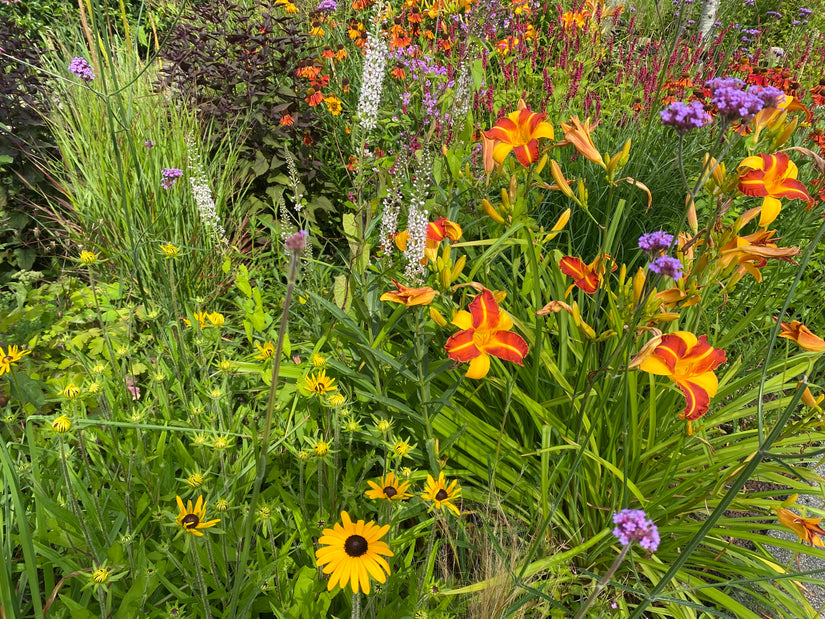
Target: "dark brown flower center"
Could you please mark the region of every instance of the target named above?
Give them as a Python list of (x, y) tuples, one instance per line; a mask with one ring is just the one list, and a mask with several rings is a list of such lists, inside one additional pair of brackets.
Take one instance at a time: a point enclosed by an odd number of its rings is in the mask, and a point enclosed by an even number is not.
[(443, 501), (449, 497), (449, 496), (445, 489), (441, 489), (436, 493), (435, 498), (438, 501)]
[(368, 549), (368, 543), (366, 539), (359, 535), (351, 535), (346, 540), (344, 546), (344, 550), (349, 557), (359, 557), (365, 554)]
[(8, 363), (14, 361), (14, 357), (10, 355), (8, 355), (3, 358), (3, 361)]
[(183, 523), (184, 528), (189, 529), (195, 528), (199, 524), (200, 520), (198, 516), (190, 513), (185, 516), (182, 520), (182, 525)]
[(392, 486), (388, 486), (383, 489), (384, 494), (389, 498), (391, 498), (398, 494), (397, 490), (393, 487)]

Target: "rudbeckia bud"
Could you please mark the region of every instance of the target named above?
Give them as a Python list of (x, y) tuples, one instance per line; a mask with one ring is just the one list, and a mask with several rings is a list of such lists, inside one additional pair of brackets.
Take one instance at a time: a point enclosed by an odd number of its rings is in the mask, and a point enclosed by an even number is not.
[(448, 324), (447, 321), (441, 313), (434, 307), (430, 305), (429, 312), (430, 318), (440, 327), (444, 327)]

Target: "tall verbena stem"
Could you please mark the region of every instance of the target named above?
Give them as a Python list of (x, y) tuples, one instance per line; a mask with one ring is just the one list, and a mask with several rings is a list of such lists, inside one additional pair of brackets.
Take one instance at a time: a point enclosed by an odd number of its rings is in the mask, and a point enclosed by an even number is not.
[(245, 516), (242, 528), (242, 541), (236, 566), (236, 570), (229, 610), (226, 616), (233, 617), (236, 612), (240, 590), (250, 549), (252, 533), (252, 525), (262, 484), (266, 474), (266, 463), (272, 424), (272, 418), (277, 390), (280, 368), (290, 306), (297, 277), (300, 255), (305, 245), (306, 231), (301, 231), (286, 240), (286, 247), (290, 254), (290, 260), (285, 297), (276, 346), (273, 356), (273, 366), (265, 416), (265, 421), (256, 463), (256, 475), (249, 506)]
[(593, 591), (576, 614), (573, 619), (582, 619), (587, 611), (593, 604), (615, 573), (628, 554), (631, 544), (626, 544), (614, 561), (608, 570), (597, 583)]

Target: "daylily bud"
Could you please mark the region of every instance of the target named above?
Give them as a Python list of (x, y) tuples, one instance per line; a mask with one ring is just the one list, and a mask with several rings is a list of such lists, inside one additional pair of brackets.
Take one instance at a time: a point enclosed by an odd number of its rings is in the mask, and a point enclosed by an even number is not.
[(439, 311), (435, 307), (431, 306), (429, 308), (429, 314), (431, 318), (438, 326), (443, 328), (448, 324), (447, 321)]
[(790, 507), (795, 504), (798, 498), (798, 493), (793, 493), (793, 494), (786, 498), (786, 500), (781, 503), (782, 507), (786, 508)]
[(664, 312), (652, 316), (651, 319), (652, 321), (657, 323), (674, 321), (680, 317), (679, 313), (673, 312)]
[(462, 255), (455, 263), (452, 270), (451, 275), (451, 280), (453, 281), (457, 280), (463, 270), (466, 263), (466, 255)]
[(486, 198), (482, 200), (482, 208), (485, 213), (494, 221), (500, 224), (504, 224), (505, 220), (492, 205)]
[(542, 157), (537, 166), (535, 172), (540, 175), (547, 162), (549, 158), (547, 153), (545, 153)]
[(635, 304), (639, 303), (642, 297), (646, 280), (646, 275), (644, 269), (640, 267), (633, 278), (633, 300)]
[(586, 209), (588, 200), (588, 193), (585, 187), (583, 180), (579, 179), (577, 188), (579, 200), (579, 204)]
[(554, 238), (558, 235), (560, 231), (564, 229), (570, 218), (572, 209), (568, 208), (561, 214), (552, 228), (550, 232), (544, 237), (543, 244)]
[(452, 282), (451, 274), (453, 270), (446, 267), (442, 267), (439, 272), (441, 282), (444, 289), (448, 289)]
[(551, 160), (550, 165), (551, 175), (556, 184), (565, 196), (576, 201), (576, 198), (569, 184), (563, 175), (559, 166), (555, 160)]
[(699, 228), (698, 223), (698, 218), (694, 201), (690, 200), (688, 207), (687, 214), (687, 222), (693, 234), (697, 233)]
[(511, 210), (510, 196), (505, 188), (502, 188), (501, 191), (502, 206), (505, 213), (509, 213)]
[(515, 200), (517, 193), (518, 184), (516, 175), (514, 174), (510, 176), (509, 185), (509, 196), (511, 201)]
[(783, 130), (772, 144), (771, 150), (775, 151), (785, 144), (794, 132), (799, 124), (799, 116), (794, 116), (791, 122), (786, 124)]
[(616, 153), (606, 164), (608, 175), (611, 175), (625, 166), (629, 159), (629, 153), (631, 146), (631, 140), (628, 138), (622, 150)]
[(618, 284), (620, 288), (624, 285), (626, 279), (627, 273), (627, 266), (624, 264), (622, 264), (619, 270), (618, 280)]
[(817, 410), (821, 410), (820, 403), (825, 399), (825, 395), (820, 394), (817, 398), (814, 398), (809, 388), (806, 387), (801, 399), (804, 404), (810, 408)]

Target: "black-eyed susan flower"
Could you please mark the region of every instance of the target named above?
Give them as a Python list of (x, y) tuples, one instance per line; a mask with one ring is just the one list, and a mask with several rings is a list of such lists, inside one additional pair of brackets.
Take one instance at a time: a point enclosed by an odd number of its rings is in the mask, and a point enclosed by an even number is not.
[(59, 434), (63, 434), (67, 432), (71, 429), (72, 424), (71, 419), (65, 415), (61, 415), (53, 420), (51, 425), (53, 430)]
[(327, 587), (330, 592), (337, 584), (344, 588), (349, 583), (353, 593), (370, 593), (370, 576), (385, 584), (387, 575), (391, 573), (390, 568), (384, 557), (394, 555), (382, 538), (389, 531), (389, 525), (378, 526), (372, 521), (365, 523), (362, 519), (353, 524), (347, 512), (341, 511), (342, 524), (336, 523), (332, 529), (325, 529), (318, 542), (323, 546), (316, 551), (317, 565), (323, 567), (323, 572), (331, 575)]
[(215, 510), (219, 512), (223, 512), (227, 511), (229, 507), (229, 502), (225, 499), (218, 499), (215, 504)]
[(225, 318), (223, 314), (218, 312), (214, 311), (206, 316), (212, 326), (219, 327), (223, 326), (225, 322)]
[(205, 481), (204, 475), (200, 473), (194, 473), (187, 478), (187, 484), (194, 489), (201, 487)]
[[(202, 329), (206, 328), (206, 323), (208, 315), (204, 312), (194, 312), (194, 317), (198, 324), (198, 326)], [(183, 322), (189, 327), (193, 326), (192, 325), (191, 321), (187, 318), (183, 318)]]
[(316, 395), (323, 396), (330, 392), (337, 390), (337, 386), (334, 385), (335, 379), (326, 375), (326, 371), (322, 369), (318, 372), (309, 375), (304, 378), (303, 388), (311, 396)]
[(255, 356), (256, 359), (264, 360), (273, 357), (275, 350), (274, 344), (270, 340), (262, 346), (256, 342), (256, 346), (260, 352), (260, 354)]
[(102, 584), (106, 583), (109, 579), (110, 572), (107, 568), (101, 567), (93, 572), (91, 578), (94, 583), (98, 584)]
[(398, 440), (395, 444), (393, 448), (393, 452), (399, 457), (403, 457), (407, 456), (409, 452), (414, 448), (408, 441), (404, 440)]
[(93, 252), (85, 250), (80, 253), (80, 262), (85, 265), (90, 265), (94, 264), (97, 260), (97, 255)]
[(315, 443), (313, 447), (313, 451), (316, 456), (321, 457), (325, 456), (330, 450), (330, 444), (323, 440), (320, 440)]
[(393, 472), (389, 472), (377, 482), (367, 481), (371, 489), (366, 491), (365, 494), (368, 498), (376, 500), (399, 501), (406, 500), (413, 495), (407, 492), (410, 485), (410, 481), (402, 481), (398, 480)]
[(381, 419), (376, 422), (376, 428), (379, 432), (383, 434), (388, 432), (391, 428), (391, 422), (386, 419)]
[(160, 246), (160, 248), (163, 253), (165, 258), (172, 259), (176, 258), (179, 253), (179, 248), (169, 242)]
[(229, 440), (225, 437), (221, 436), (214, 438), (212, 445), (214, 449), (221, 451), (226, 449), (229, 445)]
[(69, 382), (66, 386), (59, 394), (63, 396), (68, 399), (73, 399), (79, 396), (81, 392), (80, 388), (73, 383)]
[(10, 371), (12, 365), (18, 362), (25, 355), (30, 354), (31, 351), (20, 351), (17, 345), (9, 345), (6, 352), (4, 352), (2, 347), (0, 347), (0, 375)]
[(438, 481), (428, 474), (425, 491), (421, 496), (428, 501), (432, 501), (436, 509), (441, 509), (445, 506), (456, 514), (460, 516), (460, 510), (451, 502), (461, 496), (461, 489), (457, 484), (457, 480), (454, 480), (448, 484), (443, 471), (439, 473)]
[(360, 425), (357, 420), (352, 419), (354, 420), (351, 420), (346, 424), (345, 429), (348, 432), (356, 432), (360, 430)]
[(337, 393), (339, 394), (334, 394), (330, 396), (328, 400), (329, 404), (333, 407), (339, 407), (343, 406), (346, 402), (346, 398), (343, 394)]
[(206, 504), (203, 500), (203, 496), (199, 496), (193, 509), (192, 501), (190, 499), (185, 507), (181, 497), (176, 496), (176, 500), (179, 510), (179, 514), (176, 519), (176, 523), (182, 527), (187, 532), (199, 536), (203, 536), (201, 529), (212, 527), (221, 521), (216, 519), (209, 521), (204, 521), (206, 513)]

